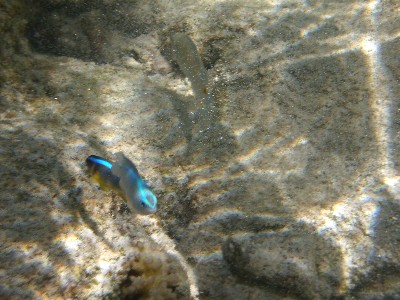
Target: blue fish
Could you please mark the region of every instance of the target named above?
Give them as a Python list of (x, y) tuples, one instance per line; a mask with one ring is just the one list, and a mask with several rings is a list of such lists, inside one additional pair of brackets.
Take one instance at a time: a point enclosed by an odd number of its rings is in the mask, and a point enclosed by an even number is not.
[(110, 189), (120, 194), (126, 201), (131, 211), (135, 211), (141, 214), (151, 214), (156, 212), (157, 201), (156, 197), (147, 184), (141, 177), (135, 165), (122, 153), (118, 152), (116, 155), (117, 160), (113, 164), (105, 159), (91, 154), (86, 160), (89, 170), (93, 177), (99, 184), (102, 189)]

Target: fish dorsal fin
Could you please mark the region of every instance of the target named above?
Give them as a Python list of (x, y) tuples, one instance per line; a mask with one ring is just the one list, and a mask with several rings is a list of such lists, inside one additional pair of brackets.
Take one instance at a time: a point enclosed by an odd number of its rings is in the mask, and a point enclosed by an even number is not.
[(133, 162), (126, 157), (122, 152), (118, 152), (117, 154), (116, 152), (116, 159), (117, 157), (115, 164), (120, 165), (118, 166), (133, 170), (135, 173), (139, 175), (139, 173), (136, 167)]

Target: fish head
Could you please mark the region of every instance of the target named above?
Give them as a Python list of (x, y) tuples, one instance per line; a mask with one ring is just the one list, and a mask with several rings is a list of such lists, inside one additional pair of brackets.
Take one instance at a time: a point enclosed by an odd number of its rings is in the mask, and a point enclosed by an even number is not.
[(146, 186), (148, 185), (139, 185), (139, 186), (136, 193), (134, 197), (133, 197), (127, 200), (129, 201), (130, 200), (136, 211), (141, 214), (152, 214), (156, 212), (157, 203), (157, 199), (153, 192)]

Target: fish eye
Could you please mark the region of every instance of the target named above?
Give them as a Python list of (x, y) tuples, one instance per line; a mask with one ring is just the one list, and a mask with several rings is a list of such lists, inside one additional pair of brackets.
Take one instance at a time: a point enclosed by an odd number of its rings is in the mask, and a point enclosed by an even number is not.
[(141, 206), (144, 207), (147, 205), (142, 201), (141, 202)]

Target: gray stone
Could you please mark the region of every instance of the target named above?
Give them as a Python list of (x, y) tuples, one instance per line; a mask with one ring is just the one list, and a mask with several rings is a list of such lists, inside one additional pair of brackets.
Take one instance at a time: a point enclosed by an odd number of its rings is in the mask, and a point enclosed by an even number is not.
[(227, 239), (223, 246), (223, 256), (234, 274), (249, 284), (254, 286), (275, 288), (286, 294), (293, 294), (304, 299), (328, 299), (338, 295), (341, 278), (341, 258), (340, 251), (333, 245), (317, 235), (304, 224), (297, 223), (290, 227), (277, 232), (252, 235), (234, 236)]

